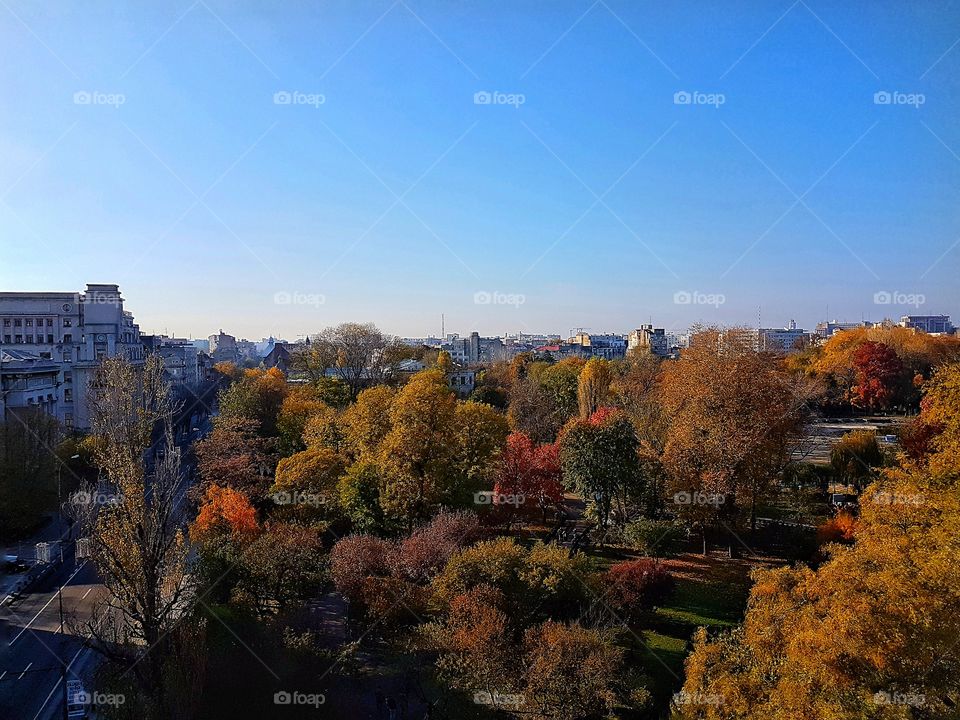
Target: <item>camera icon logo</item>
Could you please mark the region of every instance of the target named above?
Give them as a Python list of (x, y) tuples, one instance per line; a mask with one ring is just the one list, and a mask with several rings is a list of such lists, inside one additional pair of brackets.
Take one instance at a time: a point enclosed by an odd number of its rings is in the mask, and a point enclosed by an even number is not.
[(73, 94), (73, 100), (74, 104), (83, 105), (87, 105), (91, 104), (92, 97), (90, 92), (86, 91), (78, 91)]
[(692, 103), (692, 96), (690, 92), (684, 91), (676, 91), (673, 97), (673, 101), (675, 105), (688, 105)]
[(474, 93), (473, 100), (475, 105), (487, 105), (491, 104), (492, 100), (492, 94), (487, 91), (479, 91)]
[(874, 104), (881, 105), (888, 105), (892, 103), (892, 96), (890, 92), (886, 91), (879, 91), (874, 94)]
[(291, 104), (292, 96), (290, 92), (286, 91), (276, 91), (273, 96), (273, 103), (277, 105), (287, 105)]
[(692, 296), (690, 292), (686, 291), (679, 291), (674, 293), (673, 300), (674, 304), (684, 305), (691, 304), (692, 300)]
[(293, 700), (291, 693), (284, 691), (279, 691), (274, 694), (274, 704), (281, 705), (288, 705), (292, 704)]

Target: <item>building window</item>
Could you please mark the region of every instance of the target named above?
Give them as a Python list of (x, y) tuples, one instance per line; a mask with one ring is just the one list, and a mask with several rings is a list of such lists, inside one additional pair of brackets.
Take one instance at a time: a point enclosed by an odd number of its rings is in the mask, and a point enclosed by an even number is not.
[(19, 344), (23, 343), (23, 336), (21, 335), (15, 335), (15, 344)]
[(53, 326), (53, 322), (52, 318), (47, 318), (46, 321), (46, 327), (51, 327)]
[(70, 371), (65, 371), (63, 376), (65, 384), (66, 383), (72, 383), (72, 372)]
[(43, 326), (43, 318), (37, 318), (36, 321), (36, 325), (38, 328)]
[(10, 327), (11, 323), (10, 319), (8, 318), (4, 318), (3, 321), (3, 327)]
[(74, 424), (73, 417), (72, 413), (65, 413), (64, 418), (64, 424), (67, 428), (72, 429)]
[(68, 334), (64, 334), (63, 338), (63, 342), (68, 343), (72, 343), (72, 334), (66, 333)]
[(67, 402), (72, 402), (73, 399), (72, 394), (72, 389), (69, 389), (69, 388), (64, 390), (64, 400)]
[(70, 350), (64, 350), (63, 353), (63, 361), (66, 362), (72, 362), (72, 351)]
[(54, 342), (54, 335), (52, 334), (47, 334), (47, 343), (49, 344), (53, 344)]
[(22, 321), (19, 319), (14, 319), (14, 327), (21, 327), (22, 325)]
[(68, 318), (64, 318), (63, 321), (63, 327), (72, 327), (72, 320)]
[(29, 344), (33, 344), (33, 341), (34, 337), (32, 334), (28, 334), (27, 336), (26, 334), (26, 343)]
[(4, 342), (8, 344), (9, 344), (12, 342), (11, 335), (4, 335)]
[(33, 319), (28, 317), (25, 321), (26, 328), (27, 327), (33, 328)]

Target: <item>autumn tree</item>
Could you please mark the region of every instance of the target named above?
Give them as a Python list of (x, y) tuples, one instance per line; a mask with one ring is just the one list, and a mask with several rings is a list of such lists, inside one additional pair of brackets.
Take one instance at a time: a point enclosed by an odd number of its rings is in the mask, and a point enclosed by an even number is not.
[(232, 488), (210, 485), (207, 489), (196, 519), (190, 529), (190, 536), (193, 541), (198, 542), (215, 535), (228, 534), (237, 539), (251, 536), (259, 530), (256, 511), (245, 494)]
[(385, 479), (381, 467), (371, 462), (360, 461), (348, 467), (345, 473), (337, 483), (337, 490), (339, 506), (352, 524), (354, 531), (363, 533), (381, 532), (386, 529), (388, 519), (381, 504), (381, 493), (385, 486)]
[[(29, 409), (25, 411), (10, 411), (6, 422), (0, 422), (0, 538), (13, 539), (31, 531), (39, 522), (44, 511), (56, 506), (57, 498), (56, 474), (58, 464), (62, 462), (52, 450), (59, 440), (60, 430), (56, 419), (39, 409)], [(69, 468), (65, 471), (65, 479), (71, 474)]]
[(673, 588), (673, 580), (663, 564), (647, 558), (614, 563), (605, 573), (603, 585), (607, 591), (603, 599), (619, 616), (631, 623), (636, 623), (646, 618), (653, 607), (661, 604), (669, 595)]
[[(90, 538), (93, 559), (107, 592), (106, 600), (96, 608), (88, 629), (92, 644), (104, 655), (132, 669), (142, 691), (151, 699), (156, 717), (168, 717), (162, 674), (166, 647), (192, 590), (186, 562), (188, 549), (179, 524), (179, 489), (182, 478), (179, 451), (173, 442), (171, 426), (173, 412), (161, 359), (150, 355), (143, 367), (136, 367), (120, 356), (104, 359), (95, 373), (90, 396), (92, 431), (99, 439), (95, 460), (117, 489), (118, 502), (102, 506)], [(144, 460), (158, 425), (162, 433), (161, 455), (155, 459), (148, 476)]]
[(876, 410), (888, 407), (894, 395), (895, 386), (903, 370), (903, 366), (893, 349), (882, 343), (867, 341), (860, 345), (853, 354), (853, 366), (857, 380), (851, 390), (851, 401), (855, 406), (871, 410)]
[(268, 485), (275, 461), (268, 449), (268, 443), (257, 433), (258, 423), (254, 420), (235, 417), (228, 418), (218, 417), (209, 435), (195, 444), (198, 472), (204, 486), (214, 484), (243, 491), (254, 497), (261, 495)]
[(284, 374), (277, 367), (268, 370), (252, 369), (244, 371), (243, 377), (221, 390), (218, 396), (218, 405), (220, 413), (217, 420), (242, 419), (256, 421), (259, 434), (266, 436), (275, 435), (277, 418), (281, 405), (288, 391)]
[(343, 458), (328, 448), (322, 447), (313, 447), (282, 459), (278, 464), (272, 492), (282, 494), (306, 493), (319, 496), (325, 501), (334, 500), (337, 482), (346, 470)]
[(443, 500), (458, 497), (460, 490), (457, 483), (455, 427), (456, 399), (439, 370), (426, 370), (417, 373), (397, 395), (390, 408), (390, 429), (380, 446), (380, 463), (387, 474), (388, 481), (383, 501), (387, 510), (407, 519), (408, 528), (412, 528), (414, 521), (428, 517), (431, 506)]
[(343, 424), (346, 444), (349, 452), (354, 458), (368, 460), (378, 457), (381, 445), (391, 428), (391, 409), (396, 393), (393, 389), (385, 385), (379, 385), (364, 390), (359, 393), (356, 400), (343, 414)]
[[(497, 463), (503, 451), (509, 430), (509, 425), (506, 417), (491, 406), (468, 401), (457, 403), (454, 415), (455, 437), (457, 452), (456, 462), (459, 472), (464, 475), (465, 483), (462, 489), (464, 493), (471, 493), (484, 487), (489, 487), (495, 476)], [(466, 502), (466, 497), (462, 496), (459, 502)]]
[(559, 459), (559, 451), (556, 444), (535, 445), (530, 438), (522, 433), (513, 432), (507, 438), (505, 451), (499, 463), (494, 491), (496, 495), (507, 495), (522, 496), (526, 499), (533, 500), (541, 511), (543, 521), (546, 521), (546, 509), (551, 505), (561, 502), (563, 498), (562, 475)]
[(327, 328), (313, 338), (310, 347), (298, 361), (297, 368), (303, 359), (303, 365), (312, 376), (321, 377), (330, 369), (350, 390), (351, 396), (355, 398), (364, 385), (381, 383), (397, 351), (398, 342), (381, 331), (372, 323), (351, 323)]
[[(700, 528), (706, 552), (707, 529), (715, 524), (725, 524), (729, 534), (738, 510), (745, 507), (754, 528), (757, 505), (789, 462), (792, 451), (802, 434), (817, 387), (807, 380), (783, 372), (775, 355), (756, 352), (726, 331), (709, 330), (697, 335), (690, 348), (683, 351), (679, 360), (665, 365), (660, 385), (660, 400), (670, 419), (662, 459), (669, 481), (668, 495), (676, 499), (673, 508), (684, 515), (692, 526)], [(731, 532), (730, 551), (735, 551)], [(717, 502), (697, 502), (705, 498)]]
[(320, 394), (313, 385), (303, 385), (292, 388), (283, 399), (277, 415), (276, 426), (279, 435), (282, 450), (288, 453), (296, 452), (304, 449), (304, 431), (309, 420), (315, 415), (328, 412), (332, 410), (321, 398)]
[(614, 376), (609, 361), (596, 357), (590, 359), (580, 371), (577, 390), (578, 404), (581, 419), (586, 419), (607, 403), (611, 385)]

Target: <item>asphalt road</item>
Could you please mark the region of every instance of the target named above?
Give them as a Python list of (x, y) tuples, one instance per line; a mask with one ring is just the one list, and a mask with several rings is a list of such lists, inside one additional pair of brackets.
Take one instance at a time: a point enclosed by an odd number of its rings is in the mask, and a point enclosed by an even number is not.
[[(84, 649), (82, 639), (76, 634), (90, 618), (96, 603), (106, 595), (107, 591), (100, 581), (93, 563), (86, 560), (75, 562), (73, 542), (64, 544), (64, 564), (13, 603), (0, 609), (0, 720), (55, 720), (63, 716), (63, 687), (61, 662), (66, 664), (66, 680), (80, 680), (87, 691), (92, 692), (92, 681), (99, 657), (92, 650)], [(177, 495), (177, 507), (182, 512), (185, 508), (185, 494), (194, 476), (194, 468), (184, 466), (184, 476)], [(185, 448), (210, 429), (210, 421), (205, 419), (199, 432), (192, 432), (181, 439), (180, 447)], [(62, 628), (59, 618), (58, 589), (61, 589), (65, 621)]]

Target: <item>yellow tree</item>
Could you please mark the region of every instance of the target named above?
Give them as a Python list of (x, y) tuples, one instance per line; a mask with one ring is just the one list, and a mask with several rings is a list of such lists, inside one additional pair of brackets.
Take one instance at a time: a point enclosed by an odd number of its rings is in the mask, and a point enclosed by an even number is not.
[(361, 391), (353, 404), (344, 411), (343, 420), (345, 439), (349, 453), (358, 460), (372, 460), (379, 456), (381, 444), (391, 429), (391, 408), (396, 394), (393, 389), (385, 385), (379, 385)]
[(382, 500), (388, 512), (406, 518), (408, 527), (412, 528), (414, 520), (428, 516), (431, 505), (457, 494), (455, 465), (456, 455), (455, 426), (456, 400), (441, 370), (431, 369), (416, 373), (397, 395), (390, 408), (390, 429), (380, 446), (380, 463), (388, 477), (385, 496)]
[(592, 358), (584, 366), (579, 375), (577, 392), (580, 415), (582, 419), (586, 419), (603, 406), (609, 398), (610, 388), (614, 376), (609, 361), (601, 358)]

